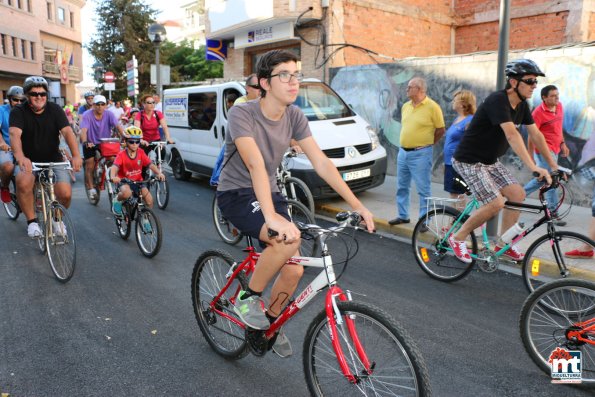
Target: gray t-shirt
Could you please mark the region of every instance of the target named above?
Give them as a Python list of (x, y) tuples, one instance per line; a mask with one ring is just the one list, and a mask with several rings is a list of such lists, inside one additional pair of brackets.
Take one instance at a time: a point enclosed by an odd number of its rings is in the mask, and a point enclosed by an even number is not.
[(228, 129), (225, 143), (226, 147), (224, 161), (225, 165), (221, 173), (218, 186), (218, 191), (224, 191), (243, 188), (252, 188), (252, 183), (250, 174), (237, 151), (234, 141), (240, 137), (253, 137), (261, 152), (269, 178), (271, 191), (275, 192), (279, 191), (275, 178), (275, 170), (280, 164), (284, 153), (289, 147), (292, 138), (298, 141), (306, 138), (312, 135), (306, 118), (300, 109), (293, 105), (288, 106), (283, 117), (278, 121), (269, 120), (263, 114), (259, 106), (260, 101), (256, 100), (236, 105), (229, 110)]

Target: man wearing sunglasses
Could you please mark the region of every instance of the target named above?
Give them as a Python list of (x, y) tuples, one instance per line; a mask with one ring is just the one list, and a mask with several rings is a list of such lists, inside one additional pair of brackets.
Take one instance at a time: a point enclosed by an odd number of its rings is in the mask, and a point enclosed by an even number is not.
[(96, 156), (100, 155), (99, 150), (100, 138), (110, 138), (114, 129), (118, 132), (118, 136), (122, 137), (124, 130), (113, 112), (107, 111), (106, 98), (102, 95), (95, 95), (93, 101), (93, 106), (92, 111), (84, 112), (80, 125), (80, 133), (83, 149), (85, 176), (85, 186), (91, 199), (94, 199), (97, 193), (93, 185), (93, 171), (95, 167)]
[(2, 202), (9, 203), (11, 200), (9, 189), (9, 185), (12, 174), (14, 170), (14, 158), (10, 148), (9, 125), (9, 115), (12, 108), (25, 100), (24, 92), (21, 86), (11, 86), (7, 92), (8, 103), (4, 105), (0, 106), (0, 126), (1, 130), (0, 141), (0, 181), (1, 179), (0, 193)]
[(256, 99), (260, 97), (260, 89), (258, 83), (258, 79), (256, 74), (252, 73), (246, 78), (245, 85), (246, 90), (247, 94), (236, 99), (234, 105)]
[[(507, 81), (505, 89), (491, 93), (478, 108), (453, 156), (453, 168), (462, 176), (474, 195), (482, 204), (481, 208), (473, 213), (456, 234), (450, 236), (449, 243), (458, 259), (467, 263), (472, 263), (465, 241), (469, 233), (497, 214), (503, 209), (506, 199), (513, 202), (522, 202), (525, 198), (525, 191), (515, 178), (498, 160), (510, 146), (530, 170), (539, 174), (540, 179), (545, 178), (549, 185), (551, 180), (548, 170), (536, 165), (529, 154), (517, 126), (522, 124), (526, 126), (529, 136), (552, 170), (557, 170), (558, 166), (551, 155), (544, 137), (536, 126), (526, 99), (530, 98), (538, 83), (537, 76), (545, 76), (536, 63), (528, 59), (519, 59), (507, 63), (505, 70)], [(502, 218), (502, 234), (516, 223), (520, 215), (518, 211), (504, 210)], [(521, 261), (525, 256), (514, 244), (504, 255), (515, 261)], [(500, 240), (495, 247), (496, 251), (500, 250), (505, 244)]]
[[(60, 135), (61, 133), (70, 150), (72, 157), (72, 166), (75, 172), (79, 172), (82, 162), (74, 133), (62, 108), (53, 102), (48, 102), (48, 83), (42, 76), (31, 76), (26, 79), (23, 88), (27, 101), (12, 108), (10, 115), (10, 140), (16, 163), (15, 176), (19, 205), (27, 220), (27, 234), (33, 238), (39, 237), (42, 233), (35, 215), (33, 189), (35, 178), (32, 172), (32, 162), (63, 162), (63, 154), (60, 150)], [(55, 191), (57, 200), (68, 209), (70, 205), (72, 192), (69, 172), (65, 169), (55, 169), (56, 180)], [(66, 231), (64, 225), (56, 225), (57, 230)]]

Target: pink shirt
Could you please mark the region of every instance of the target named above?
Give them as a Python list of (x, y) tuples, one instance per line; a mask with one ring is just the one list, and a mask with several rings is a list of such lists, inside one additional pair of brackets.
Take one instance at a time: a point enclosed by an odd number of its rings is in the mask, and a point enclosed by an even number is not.
[[(543, 134), (550, 150), (557, 154), (560, 152), (560, 146), (563, 140), (563, 107), (561, 102), (558, 103), (554, 112), (550, 111), (543, 102), (539, 106), (534, 109), (532, 115), (537, 127)], [(539, 153), (536, 147), (534, 152)]]

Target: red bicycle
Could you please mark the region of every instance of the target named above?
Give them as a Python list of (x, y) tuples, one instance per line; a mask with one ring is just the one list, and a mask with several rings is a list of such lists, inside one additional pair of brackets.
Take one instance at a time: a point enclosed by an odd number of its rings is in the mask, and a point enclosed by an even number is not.
[[(100, 152), (100, 157), (95, 159), (95, 166), (93, 172), (93, 186), (97, 192), (94, 196), (90, 195), (88, 189), (85, 189), (89, 202), (93, 205), (97, 205), (100, 199), (100, 192), (106, 188), (106, 175), (109, 175), (109, 168), (112, 164), (115, 157), (121, 149), (120, 138), (100, 138), (101, 142), (99, 146)], [(111, 202), (113, 193), (112, 191), (108, 191), (110, 209), (111, 207)]]
[[(387, 313), (369, 304), (353, 301), (351, 292), (342, 290), (336, 282), (344, 272), (348, 262), (357, 252), (357, 242), (354, 236), (361, 219), (359, 214), (343, 212), (336, 215), (339, 225), (327, 229), (314, 225), (296, 224), (302, 233), (302, 239), (319, 239), (322, 257), (293, 257), (288, 261), (288, 265), (294, 264), (322, 268), (321, 272), (296, 298), (291, 300), (268, 330), (255, 330), (246, 326), (234, 312), (233, 306), (240, 291), (247, 288), (248, 280), (260, 255), (255, 249), (251, 238), (247, 236), (247, 257), (239, 264), (228, 253), (217, 250), (206, 251), (197, 259), (192, 276), (192, 299), (196, 319), (203, 334), (212, 348), (223, 357), (234, 360), (244, 357), (250, 352), (257, 356), (263, 356), (273, 345), (280, 329), (321, 291), (327, 289), (324, 308), (312, 321), (306, 334), (303, 350), (303, 362), (306, 381), (311, 394), (319, 396), (377, 395), (430, 396), (431, 392), (426, 366), (418, 349), (409, 334)], [(342, 272), (337, 277), (327, 242), (330, 237), (342, 239), (348, 255), (339, 263), (344, 265)], [(352, 234), (344, 231), (348, 226), (352, 227)]]

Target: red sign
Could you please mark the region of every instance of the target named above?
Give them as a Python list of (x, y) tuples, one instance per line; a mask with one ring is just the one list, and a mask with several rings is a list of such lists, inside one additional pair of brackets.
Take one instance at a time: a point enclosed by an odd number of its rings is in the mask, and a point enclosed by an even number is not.
[(109, 71), (104, 73), (104, 80), (109, 83), (114, 82), (115, 76), (113, 72), (109, 72)]

